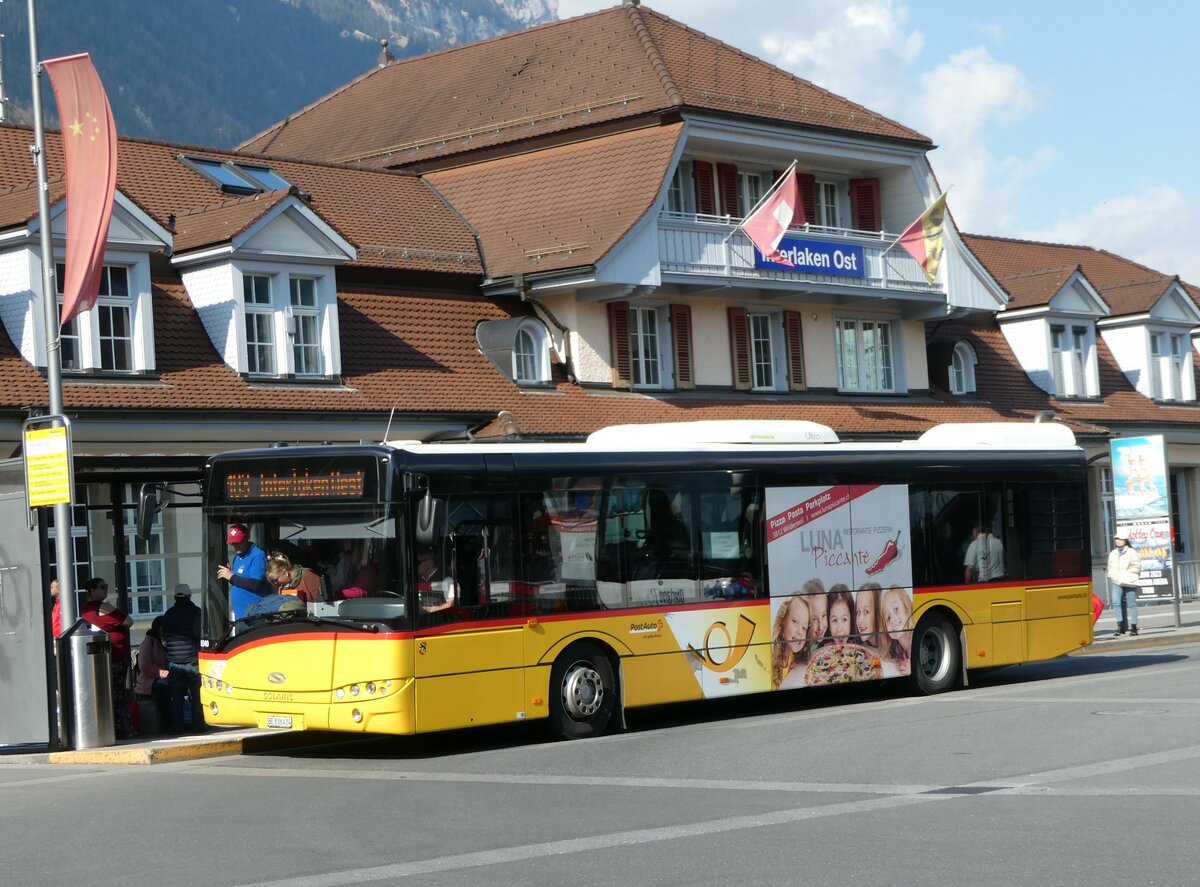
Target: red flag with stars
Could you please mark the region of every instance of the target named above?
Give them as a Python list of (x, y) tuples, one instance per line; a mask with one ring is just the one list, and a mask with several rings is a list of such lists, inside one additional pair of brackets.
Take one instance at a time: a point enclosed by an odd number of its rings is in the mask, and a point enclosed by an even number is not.
[(43, 62), (56, 97), (62, 129), (66, 185), (66, 227), (65, 278), (60, 287), (64, 297), (60, 323), (65, 324), (76, 315), (93, 307), (97, 298), (115, 192), (117, 165), (116, 129), (105, 91), (89, 55), (85, 53)]

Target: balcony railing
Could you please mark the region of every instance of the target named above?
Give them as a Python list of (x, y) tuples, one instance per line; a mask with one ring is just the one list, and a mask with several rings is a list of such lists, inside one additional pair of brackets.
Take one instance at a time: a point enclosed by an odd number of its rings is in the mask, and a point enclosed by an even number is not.
[(861, 277), (756, 267), (754, 246), (741, 231), (726, 239), (741, 220), (730, 217), (661, 212), (658, 224), (660, 267), (663, 276), (689, 276), (709, 278), (737, 278), (762, 282), (795, 283), (799, 281), (836, 287), (853, 287), (927, 294), (945, 292), (940, 284), (929, 284), (920, 266), (901, 246), (888, 248), (896, 238), (894, 234), (812, 226), (790, 229), (786, 237), (826, 244), (843, 244), (862, 248), (864, 267)]

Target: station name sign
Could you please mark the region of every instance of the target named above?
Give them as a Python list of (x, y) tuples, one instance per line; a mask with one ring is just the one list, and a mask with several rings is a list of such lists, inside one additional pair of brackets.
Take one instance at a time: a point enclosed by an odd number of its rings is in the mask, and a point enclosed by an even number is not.
[(778, 247), (778, 252), (792, 263), (792, 267), (766, 258), (755, 248), (755, 267), (761, 269), (861, 278), (865, 277), (865, 255), (863, 247), (858, 245), (784, 237)]

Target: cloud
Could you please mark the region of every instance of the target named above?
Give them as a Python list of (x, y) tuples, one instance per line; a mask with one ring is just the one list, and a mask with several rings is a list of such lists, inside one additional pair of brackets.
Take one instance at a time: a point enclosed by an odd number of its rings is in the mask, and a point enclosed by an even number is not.
[(1167, 274), (1178, 274), (1188, 283), (1200, 283), (1200, 258), (1193, 247), (1200, 239), (1200, 210), (1173, 186), (1157, 183), (1136, 192), (1105, 200), (1078, 214), (1063, 217), (1054, 225), (1026, 231), (1021, 236), (1040, 241), (1085, 245), (1103, 249)]

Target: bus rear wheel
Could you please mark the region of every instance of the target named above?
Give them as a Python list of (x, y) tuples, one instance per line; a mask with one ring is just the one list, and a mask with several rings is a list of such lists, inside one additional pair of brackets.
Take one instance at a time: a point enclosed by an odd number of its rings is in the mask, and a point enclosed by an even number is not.
[(602, 734), (610, 724), (617, 702), (617, 688), (610, 660), (596, 644), (578, 643), (567, 649), (555, 662), (552, 668), (550, 686), (550, 726), (558, 738), (586, 738)]
[(945, 616), (934, 614), (922, 619), (914, 632), (912, 664), (913, 685), (917, 692), (928, 695), (944, 692), (957, 686), (961, 676), (961, 649), (957, 633), (951, 623)]

